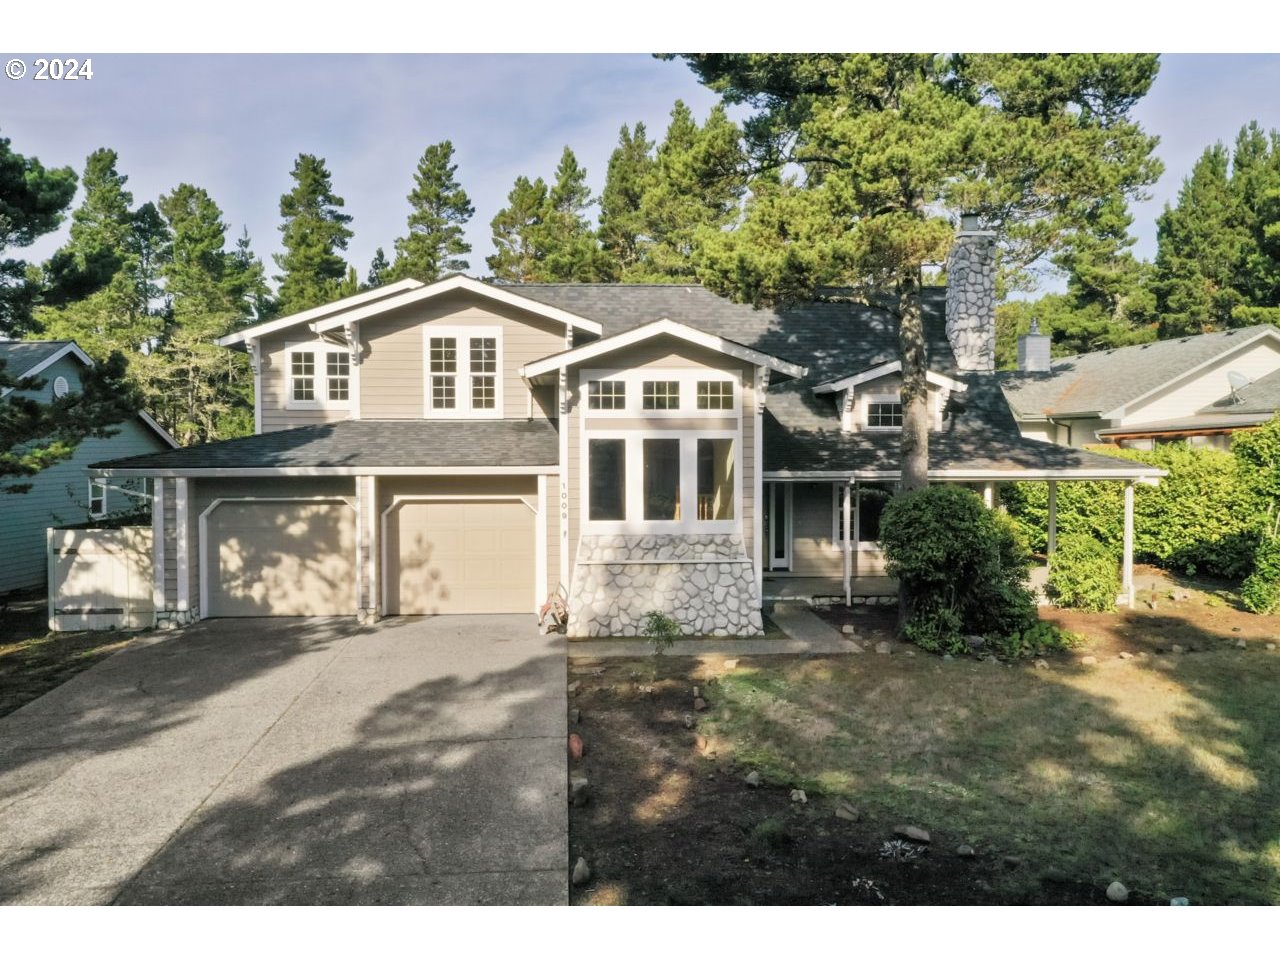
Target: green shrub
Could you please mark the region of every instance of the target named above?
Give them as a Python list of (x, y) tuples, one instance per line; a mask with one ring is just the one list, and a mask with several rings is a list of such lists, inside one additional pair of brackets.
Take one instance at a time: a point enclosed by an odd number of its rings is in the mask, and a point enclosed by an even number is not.
[[(1171, 444), (1148, 451), (1098, 447), (1097, 452), (1157, 466), (1170, 472), (1157, 486), (1137, 485), (1135, 495), (1135, 559), (1181, 572), (1237, 579), (1249, 573), (1260, 534), (1266, 523), (1266, 502), (1258, 489), (1257, 471), (1230, 453), (1210, 448)], [(1072, 533), (1092, 536), (1119, 556), (1123, 537), (1123, 484), (1115, 481), (1058, 482), (1057, 495), (1059, 540)], [(1047, 482), (1008, 483), (1002, 490), (1002, 498), (1030, 546), (1038, 552), (1045, 552), (1048, 520)]]
[(1034, 597), (1026, 585), (1031, 557), (1011, 519), (986, 508), (976, 493), (956, 486), (933, 486), (896, 496), (886, 505), (881, 522), (881, 541), (886, 557), (887, 573), (900, 581), (911, 604), (902, 627), (905, 638), (933, 652), (962, 652), (965, 634), (1004, 635), (1023, 630), (1037, 622)]
[(655, 655), (660, 655), (666, 652), (682, 634), (679, 624), (669, 616), (659, 611), (651, 611), (646, 616), (644, 630), (644, 636), (648, 639), (654, 650)]
[(1280, 538), (1270, 537), (1261, 542), (1255, 555), (1254, 571), (1244, 582), (1241, 589), (1241, 599), (1246, 609), (1258, 614), (1271, 614), (1280, 604)]
[(1098, 612), (1113, 610), (1121, 584), (1117, 557), (1110, 549), (1090, 535), (1075, 533), (1060, 538), (1050, 559), (1047, 589), (1049, 596), (1060, 606)]
[(1054, 624), (1046, 621), (1039, 621), (1023, 630), (1002, 636), (988, 637), (986, 643), (987, 649), (1001, 657), (1011, 658), (1038, 656), (1048, 651), (1071, 648), (1082, 642), (1082, 638), (1074, 633), (1062, 630)]

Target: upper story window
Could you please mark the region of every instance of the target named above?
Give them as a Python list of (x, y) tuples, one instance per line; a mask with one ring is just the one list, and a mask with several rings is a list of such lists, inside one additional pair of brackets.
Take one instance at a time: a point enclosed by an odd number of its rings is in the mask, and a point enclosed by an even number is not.
[(620, 370), (582, 371), (581, 382), (585, 411), (588, 416), (663, 418), (682, 418), (700, 415), (720, 418), (738, 416), (742, 392), (740, 376), (735, 372), (698, 368), (656, 369), (647, 367)]
[(870, 429), (879, 429), (901, 428), (903, 423), (903, 408), (900, 396), (896, 395), (869, 396), (866, 400), (866, 419), (865, 426)]
[(289, 346), (286, 351), (288, 376), (286, 407), (296, 409), (347, 408), (351, 397), (351, 356), (346, 348), (312, 343)]
[(494, 327), (474, 327), (452, 328), (430, 325), (425, 330), (426, 367), (425, 416), (431, 418), (500, 417), (502, 404), (501, 356), (501, 329)]
[(89, 500), (88, 511), (91, 517), (95, 519), (103, 517), (107, 512), (107, 488), (104, 482), (93, 480), (89, 480), (88, 495)]

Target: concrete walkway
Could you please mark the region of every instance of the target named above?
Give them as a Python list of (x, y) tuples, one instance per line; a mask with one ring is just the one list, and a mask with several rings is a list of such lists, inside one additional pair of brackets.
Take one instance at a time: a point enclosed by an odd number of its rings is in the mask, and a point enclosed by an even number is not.
[(0, 903), (53, 904), (561, 904), (567, 902), (566, 675), (563, 637), (540, 637), (528, 616), (403, 619), (361, 628), (349, 620), (214, 620), (171, 634), (151, 635), (0, 721)]
[[(844, 636), (812, 612), (806, 604), (780, 604), (776, 605), (770, 617), (787, 636), (783, 639), (746, 639), (726, 638), (677, 640), (664, 655), (673, 656), (742, 656), (787, 654), (816, 655), (861, 653), (864, 649), (859, 644)], [(568, 656), (592, 658), (625, 657), (635, 658), (653, 655), (653, 647), (648, 640), (641, 638), (619, 638), (615, 639), (575, 640), (568, 643)]]

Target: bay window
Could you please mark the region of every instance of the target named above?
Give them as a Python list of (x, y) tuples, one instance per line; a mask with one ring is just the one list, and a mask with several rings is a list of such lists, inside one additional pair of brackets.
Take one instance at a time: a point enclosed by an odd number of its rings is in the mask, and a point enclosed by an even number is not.
[(621, 439), (593, 439), (588, 442), (588, 473), (589, 477), (588, 508), (589, 519), (593, 521), (620, 521), (626, 519), (626, 466), (625, 441)]
[(501, 329), (494, 327), (447, 327), (431, 325), (424, 330), (426, 381), (424, 417), (445, 419), (458, 418), (500, 417), (502, 404), (501, 359)]
[(680, 453), (681, 441), (677, 439), (644, 439), (643, 444), (643, 464), (644, 520), (649, 521), (669, 521), (681, 519), (680, 474)]

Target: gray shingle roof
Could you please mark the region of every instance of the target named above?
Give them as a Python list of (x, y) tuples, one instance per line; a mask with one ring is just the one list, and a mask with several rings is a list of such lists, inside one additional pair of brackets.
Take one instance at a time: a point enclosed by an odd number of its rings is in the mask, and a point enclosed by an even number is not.
[(1258, 379), (1237, 391), (1234, 401), (1229, 392), (1218, 400), (1200, 410), (1200, 414), (1264, 414), (1268, 416), (1280, 409), (1280, 369)]
[(48, 341), (0, 341), (0, 361), (6, 361), (5, 370), (10, 375), (16, 377), (37, 366), (73, 341), (67, 340), (52, 340)]
[(95, 463), (91, 468), (119, 470), (191, 470), (308, 467), (351, 468), (436, 466), (455, 467), (555, 465), (558, 461), (558, 434), (554, 422), (501, 420), (486, 421), (352, 420), (270, 432), (249, 437)]
[(1125, 347), (1054, 359), (1049, 373), (1006, 372), (1001, 374), (1005, 394), (1012, 406), (1021, 414), (1043, 414), (1061, 416), (1095, 414), (1114, 409), (1147, 394), (1168, 382), (1265, 333), (1280, 334), (1280, 330), (1268, 324)]

